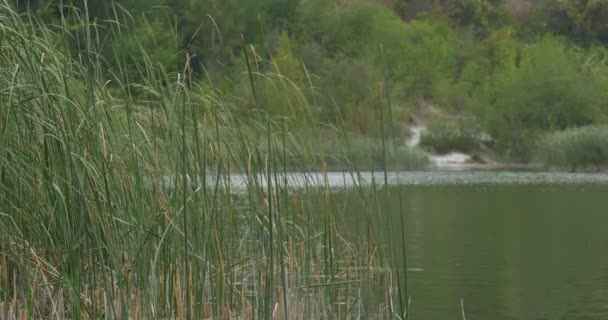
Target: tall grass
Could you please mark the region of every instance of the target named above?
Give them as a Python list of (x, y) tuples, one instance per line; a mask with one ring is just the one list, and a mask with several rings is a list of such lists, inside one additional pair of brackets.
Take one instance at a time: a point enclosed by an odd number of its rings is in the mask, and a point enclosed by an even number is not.
[(345, 136), (341, 134), (333, 132), (325, 132), (313, 146), (312, 150), (306, 151), (310, 154), (315, 154), (319, 160), (323, 160), (329, 168), (336, 170), (349, 170), (353, 168), (357, 168), (361, 170), (381, 170), (385, 167), (389, 170), (423, 170), (429, 165), (429, 155), (417, 148), (413, 148), (403, 144), (390, 144), (384, 151), (382, 147), (382, 143), (375, 139), (364, 136)]
[[(154, 318), (203, 319), (209, 318), (288, 319), (395, 317), (392, 289), (380, 303), (366, 293), (375, 275), (391, 272), (392, 262), (380, 265), (374, 252), (384, 251), (375, 235), (387, 226), (379, 218), (383, 199), (376, 190), (356, 189), (360, 201), (369, 214), (359, 227), (363, 230), (353, 244), (342, 236), (345, 227), (336, 219), (347, 211), (343, 196), (330, 191), (326, 184), (309, 185), (310, 190), (292, 189), (287, 181), (288, 159), (291, 155), (307, 162), (302, 167), (321, 167), (316, 157), (301, 153), (303, 143), (289, 129), (289, 118), (271, 118), (259, 110), (254, 93), (256, 81), (265, 75), (248, 63), (248, 71), (243, 75), (251, 82), (251, 108), (244, 117), (242, 109), (209, 82), (195, 80), (186, 56), (181, 73), (173, 74), (149, 62), (132, 66), (129, 57), (114, 53), (114, 62), (101, 55), (107, 34), (128, 31), (121, 8), (115, 8), (116, 20), (103, 25), (88, 21), (86, 10), (65, 16), (55, 32), (30, 15), (19, 16), (5, 1), (0, 3), (0, 307), (3, 319), (38, 318), (76, 319), (113, 318), (146, 319)], [(244, 191), (234, 191), (230, 175), (237, 171), (249, 177)], [(300, 113), (306, 113), (306, 101), (301, 99), (294, 103)]]
[(598, 125), (573, 128), (548, 134), (542, 138), (537, 149), (536, 156), (536, 160), (547, 168), (567, 169), (575, 171), (580, 170), (598, 170), (608, 168), (608, 125)]

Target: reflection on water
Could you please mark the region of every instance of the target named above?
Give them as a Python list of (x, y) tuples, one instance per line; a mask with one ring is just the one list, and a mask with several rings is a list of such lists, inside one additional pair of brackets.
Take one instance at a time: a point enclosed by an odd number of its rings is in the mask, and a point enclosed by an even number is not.
[[(526, 175), (496, 174), (501, 183), (487, 181), (488, 174), (460, 174), (443, 176), (448, 183), (413, 183), (391, 189), (391, 207), (397, 208), (400, 196), (407, 223), (407, 236), (409, 291), (412, 298), (412, 319), (461, 319), (460, 302), (463, 298), (467, 319), (608, 319), (608, 184), (597, 183), (606, 179), (603, 175)], [(346, 226), (362, 212), (357, 212), (356, 196), (350, 197), (346, 191), (352, 209), (347, 217), (342, 217), (341, 225)], [(475, 183), (467, 183), (471, 177), (482, 177)], [(400, 234), (394, 235), (393, 244), (399, 243)], [(393, 210), (394, 220), (399, 210)], [(575, 182), (575, 177), (585, 178)], [(357, 229), (350, 235), (356, 237)], [(378, 288), (378, 294), (382, 294), (382, 288)], [(538, 182), (531, 177), (543, 179)], [(424, 182), (440, 178), (434, 177)]]

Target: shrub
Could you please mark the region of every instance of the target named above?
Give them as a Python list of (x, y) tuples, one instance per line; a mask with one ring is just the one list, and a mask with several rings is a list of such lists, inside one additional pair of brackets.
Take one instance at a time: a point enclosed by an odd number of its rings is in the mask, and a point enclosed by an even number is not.
[(509, 14), (505, 7), (500, 6), (503, 1), (473, 0), (459, 0), (450, 2), (448, 12), (452, 19), (461, 25), (466, 26), (471, 26), (475, 31), (481, 35), (485, 35), (490, 30), (498, 28), (507, 24), (510, 19)]
[(475, 150), (481, 143), (481, 128), (471, 119), (461, 119), (457, 120), (446, 120), (436, 121), (430, 124), (425, 132), (421, 134), (420, 146), (430, 151), (441, 153), (446, 153), (454, 151), (467, 152)]
[(301, 43), (312, 42), (317, 43), (325, 48), (340, 48), (334, 44), (337, 30), (339, 25), (335, 4), (330, 1), (322, 0), (309, 0), (307, 1), (300, 1), (296, 10), (294, 29), (298, 35)]
[(279, 36), (282, 25), (295, 14), (297, 1), (269, 0), (224, 0), (220, 1), (165, 1), (169, 7), (176, 7), (176, 13), (179, 17), (179, 27), (183, 42), (183, 49), (191, 54), (192, 63), (200, 73), (213, 71), (224, 72), (228, 69), (238, 60), (242, 53), (243, 40), (248, 44), (255, 44), (262, 53), (266, 45), (271, 44), (270, 38), (273, 34)]
[(503, 64), (474, 100), (474, 108), (485, 122), (490, 134), (497, 139), (499, 147), (517, 157), (526, 158), (529, 154), (527, 150), (536, 135), (549, 130), (561, 129), (594, 123), (600, 114), (600, 108), (604, 93), (605, 79), (597, 72), (593, 72), (582, 63), (585, 56), (568, 48), (567, 44), (556, 38), (546, 37), (523, 49), (520, 57), (508, 63)]
[(515, 30), (509, 26), (492, 32), (485, 40), (479, 41), (471, 31), (459, 35), (455, 44), (457, 52), (453, 77), (446, 77), (439, 80), (434, 87), (434, 102), (444, 107), (450, 107), (460, 112), (470, 103), (471, 97), (479, 93), (506, 61), (517, 61), (523, 43), (517, 39)]
[(608, 19), (608, 2), (604, 1), (574, 0), (565, 0), (559, 1), (543, 0), (537, 7), (534, 13), (533, 21), (535, 22), (532, 27), (538, 32), (550, 32), (566, 36), (575, 41), (585, 43), (591, 43), (599, 41), (603, 43), (608, 43), (608, 27), (605, 20)]
[(537, 150), (536, 156), (536, 160), (547, 167), (562, 168), (568, 168), (572, 170), (583, 170), (608, 168), (608, 125), (598, 125), (573, 128), (548, 134), (541, 141)]
[(393, 0), (393, 6), (396, 12), (406, 19), (410, 19), (414, 17), (422, 15), (435, 14), (439, 8), (454, 21), (463, 26), (471, 26), (479, 30), (492, 28), (508, 22), (509, 15), (506, 9), (501, 5), (506, 1), (500, 0), (442, 0), (438, 1), (418, 0)]
[[(141, 70), (137, 68), (145, 65), (161, 66), (171, 72), (180, 70), (183, 66), (179, 65), (184, 63), (186, 57), (180, 56), (179, 41), (176, 30), (173, 29), (171, 20), (167, 18), (151, 16), (149, 17), (141, 15), (131, 27), (128, 32), (121, 33), (114, 41), (112, 49), (120, 58), (125, 57), (128, 59), (128, 70), (130, 75), (140, 75)], [(111, 58), (111, 52), (106, 54)]]
[[(332, 123), (337, 123), (339, 116), (346, 120), (349, 124), (355, 126), (355, 128), (348, 128), (363, 131), (372, 130), (379, 121), (371, 112), (373, 107), (378, 101), (377, 94), (377, 90), (374, 86), (380, 78), (378, 74), (370, 64), (364, 60), (358, 59), (343, 58), (335, 60), (326, 60), (324, 69), (320, 75), (320, 85), (321, 91), (324, 95), (322, 102), (324, 106), (320, 112), (322, 119)], [(362, 113), (366, 114), (366, 117), (360, 121), (356, 121), (357, 115)]]
[(278, 43), (272, 61), (276, 72), (287, 78), (295, 84), (301, 86), (307, 82), (306, 75), (303, 69), (300, 61), (294, 54), (292, 48), (292, 44), (290, 39), (286, 32), (282, 32), (279, 37)]
[(378, 35), (378, 42), (383, 44), (385, 52), (385, 61), (378, 61), (379, 65), (386, 63), (392, 83), (405, 93), (408, 98), (432, 98), (435, 85), (445, 78), (453, 78), (455, 74), (458, 51), (456, 34), (447, 24), (426, 20), (416, 20), (406, 24), (400, 23), (391, 23), (379, 19), (374, 31)]
[[(340, 24), (335, 25), (324, 23), (320, 25), (331, 29), (319, 32), (320, 26), (311, 27), (311, 32), (314, 36), (314, 40), (323, 45), (325, 50), (331, 58), (339, 59), (345, 56), (355, 59), (360, 59), (372, 62), (377, 69), (381, 70), (386, 64), (391, 84), (410, 98), (415, 98), (432, 96), (433, 87), (440, 79), (453, 77), (455, 68), (455, 61), (458, 51), (456, 47), (457, 35), (448, 24), (440, 21), (425, 20), (403, 21), (391, 10), (381, 5), (361, 2), (347, 5), (337, 11), (336, 18)], [(380, 54), (380, 44), (384, 49), (384, 58)], [(328, 20), (324, 14), (316, 19)], [(312, 1), (307, 7), (311, 7), (316, 1)]]

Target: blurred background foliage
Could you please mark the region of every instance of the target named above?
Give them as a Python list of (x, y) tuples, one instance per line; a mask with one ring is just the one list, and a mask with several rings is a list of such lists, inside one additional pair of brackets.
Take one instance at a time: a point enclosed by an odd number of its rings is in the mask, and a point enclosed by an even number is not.
[[(387, 91), (394, 105), (396, 133), (405, 135), (407, 123), (422, 105), (430, 103), (445, 113), (468, 118), (474, 117), (495, 140), (497, 149), (506, 155), (527, 159), (536, 139), (546, 132), (603, 122), (608, 112), (604, 97), (606, 91), (606, 65), (608, 34), (608, 2), (600, 0), (423, 0), (125, 0), (103, 1), (63, 0), (18, 0), (14, 5), (22, 11), (31, 10), (40, 19), (50, 25), (70, 20), (73, 16), (83, 16), (99, 26), (98, 32), (108, 34), (105, 42), (96, 44), (112, 54), (102, 58), (110, 63), (119, 63), (128, 67), (144, 64), (162, 66), (165, 70), (178, 72), (189, 58), (197, 79), (206, 81), (244, 103), (252, 93), (247, 78), (245, 52), (249, 55), (251, 68), (260, 76), (258, 106), (271, 114), (296, 119), (303, 115), (292, 113), (301, 93), (312, 103), (311, 112), (318, 122), (341, 126), (354, 133), (376, 137), (380, 132), (378, 107)], [(68, 42), (74, 56), (83, 49), (78, 36), (62, 40)], [(284, 79), (283, 87), (276, 87), (276, 82), (260, 80), (272, 76)], [(131, 69), (132, 79), (143, 78), (142, 71)], [(121, 28), (128, 28), (131, 32), (120, 32)]]

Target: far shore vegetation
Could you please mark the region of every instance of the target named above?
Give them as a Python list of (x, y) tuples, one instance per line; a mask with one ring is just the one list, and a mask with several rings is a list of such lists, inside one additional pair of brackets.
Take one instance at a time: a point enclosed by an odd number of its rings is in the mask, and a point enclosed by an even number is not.
[[(218, 90), (230, 100), (241, 120), (252, 118), (252, 108), (275, 119), (284, 119), (293, 133), (306, 140), (319, 141), (314, 132), (326, 127), (323, 145), (342, 144), (344, 133), (356, 141), (380, 141), (382, 136), (391, 138), (395, 150), (404, 150), (410, 127), (421, 125), (430, 127), (421, 144), (427, 151), (441, 153), (451, 151), (480, 153), (501, 162), (525, 164), (540, 158), (534, 155), (544, 135), (583, 126), (602, 124), (607, 120), (608, 54), (608, 30), (603, 23), (608, 4), (592, 1), (496, 0), (435, 1), (405, 0), (368, 1), (299, 0), (151, 1), (93, 1), (75, 0), (53, 1), (19, 0), (12, 7), (37, 29), (43, 28), (58, 35), (53, 46), (75, 59), (82, 54), (82, 29), (75, 17), (93, 25), (95, 40), (91, 45), (104, 63), (101, 76), (109, 79), (119, 68), (128, 75), (128, 83), (145, 83), (149, 80), (148, 67), (160, 68), (168, 76), (182, 73), (187, 63), (190, 84)], [(146, 107), (151, 93), (138, 88), (130, 88), (134, 107)], [(344, 158), (341, 148), (321, 148), (333, 168), (339, 168), (332, 159)], [(423, 169), (409, 158), (410, 152), (398, 152), (404, 156), (403, 165), (391, 165), (391, 169)], [(374, 169), (378, 156), (356, 157), (360, 168)], [(352, 154), (369, 154), (367, 143), (354, 143)], [(109, 83), (111, 89), (121, 84)], [(435, 112), (427, 112), (430, 105)]]

